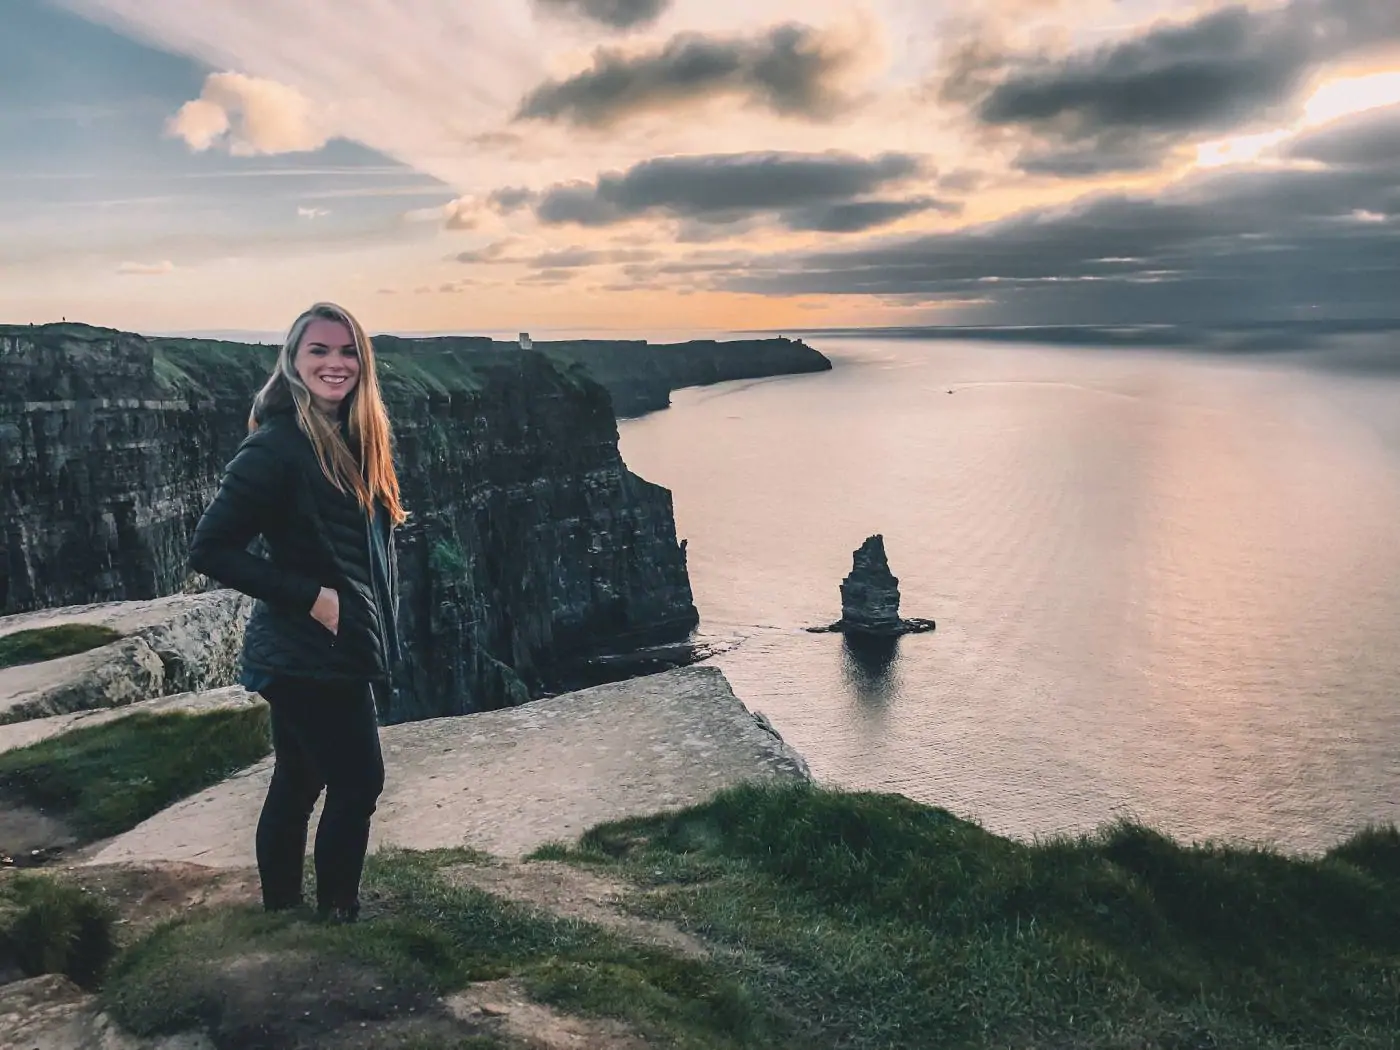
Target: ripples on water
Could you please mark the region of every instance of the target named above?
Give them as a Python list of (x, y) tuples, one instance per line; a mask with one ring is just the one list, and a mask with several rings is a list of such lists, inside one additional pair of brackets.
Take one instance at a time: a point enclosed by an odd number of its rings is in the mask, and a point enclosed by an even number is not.
[[(1251, 839), (1298, 850), (1321, 849), (1368, 821), (1400, 821), (1400, 381), (1140, 351), (1074, 351), (989, 344), (821, 340), (834, 372), (677, 392), (672, 409), (621, 425), (623, 455), (634, 471), (672, 489), (704, 633), (744, 636), (743, 644), (716, 659), (745, 703), (766, 713), (822, 778), (852, 788), (898, 791), (1020, 837), (1089, 829), (1126, 813), (1184, 839)], [(891, 652), (854, 651), (842, 637), (801, 631), (839, 615), (838, 584), (862, 538), (882, 531), (907, 615), (937, 618), (936, 633), (902, 638)]]

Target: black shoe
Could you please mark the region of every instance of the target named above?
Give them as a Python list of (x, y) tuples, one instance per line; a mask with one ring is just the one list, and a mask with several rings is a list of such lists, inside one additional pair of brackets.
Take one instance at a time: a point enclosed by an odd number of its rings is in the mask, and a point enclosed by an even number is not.
[(318, 917), (321, 921), (336, 924), (350, 924), (358, 921), (360, 910), (359, 902), (346, 906), (332, 906), (322, 905), (317, 907)]

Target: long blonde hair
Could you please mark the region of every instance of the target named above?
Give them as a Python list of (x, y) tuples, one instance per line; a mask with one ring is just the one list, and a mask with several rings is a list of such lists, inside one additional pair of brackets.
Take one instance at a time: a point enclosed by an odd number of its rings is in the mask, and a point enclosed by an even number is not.
[[(299, 426), (310, 441), (324, 475), (341, 493), (351, 489), (368, 514), (372, 514), (375, 500), (382, 502), (395, 526), (403, 523), (407, 516), (401, 505), (399, 485), (392, 457), (392, 431), (379, 386), (372, 343), (357, 320), (346, 310), (330, 302), (318, 302), (301, 314), (291, 325), (270, 377), (254, 398), (247, 426), (251, 433), (273, 412), (292, 406)], [(294, 358), (307, 327), (317, 318), (343, 323), (353, 336), (360, 367), (358, 381), (341, 409), (347, 420), (349, 437), (360, 449), (359, 463), (343, 438), (339, 428), (313, 405), (311, 394), (296, 371)]]

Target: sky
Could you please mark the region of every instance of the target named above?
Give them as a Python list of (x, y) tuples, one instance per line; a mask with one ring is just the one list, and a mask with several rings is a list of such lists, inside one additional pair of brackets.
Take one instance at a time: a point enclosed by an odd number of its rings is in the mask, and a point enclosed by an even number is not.
[(1124, 324), (1357, 319), (1400, 315), (1400, 2), (1368, 0), (471, 0), (0, 0), (0, 323), (76, 320), (143, 332), (280, 331), (312, 301), (338, 301), (374, 331), (689, 331), (929, 324)]

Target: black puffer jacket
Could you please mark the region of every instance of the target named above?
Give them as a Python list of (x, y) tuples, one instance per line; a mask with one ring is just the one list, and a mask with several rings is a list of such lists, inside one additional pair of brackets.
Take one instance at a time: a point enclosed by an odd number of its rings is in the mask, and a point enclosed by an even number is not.
[[(377, 595), (370, 548), (375, 539), (370, 520), (352, 493), (340, 493), (324, 476), (311, 445), (290, 411), (274, 413), (244, 440), (227, 468), (220, 489), (200, 520), (191, 543), (189, 568), (257, 599), (244, 636), (243, 665), (249, 671), (326, 679), (355, 679), (388, 683), (396, 650), (397, 569), (392, 536), (387, 545), (389, 594)], [(332, 633), (309, 614), (322, 585), (338, 591), (340, 605), (338, 633)], [(252, 539), (263, 535), (270, 558), (259, 557), (247, 549)]]

